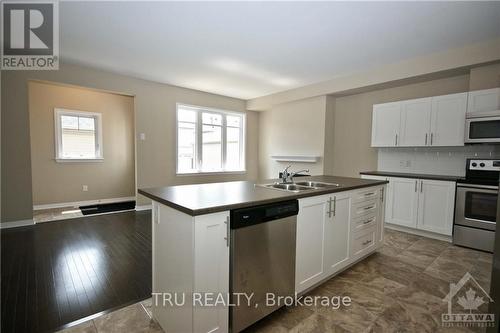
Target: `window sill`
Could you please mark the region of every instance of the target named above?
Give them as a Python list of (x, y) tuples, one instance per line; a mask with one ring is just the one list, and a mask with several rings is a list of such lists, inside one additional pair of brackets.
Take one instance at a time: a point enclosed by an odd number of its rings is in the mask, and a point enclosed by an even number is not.
[(176, 176), (207, 176), (214, 175), (212, 176), (221, 175), (243, 175), (247, 173), (246, 170), (243, 170), (239, 171), (223, 171), (207, 172), (203, 172), (183, 173), (176, 173)]
[(55, 158), (56, 162), (61, 163), (66, 163), (85, 162), (102, 162), (105, 160), (102, 158), (94, 158), (88, 159), (82, 158), (84, 159), (70, 158)]

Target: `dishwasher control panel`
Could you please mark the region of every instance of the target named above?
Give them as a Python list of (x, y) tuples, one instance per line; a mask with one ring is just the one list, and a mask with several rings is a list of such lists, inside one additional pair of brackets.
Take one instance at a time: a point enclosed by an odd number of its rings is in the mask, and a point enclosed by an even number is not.
[(233, 210), (231, 212), (231, 229), (235, 229), (266, 222), (278, 219), (296, 215), (298, 214), (298, 200), (290, 200), (288, 201), (252, 207)]

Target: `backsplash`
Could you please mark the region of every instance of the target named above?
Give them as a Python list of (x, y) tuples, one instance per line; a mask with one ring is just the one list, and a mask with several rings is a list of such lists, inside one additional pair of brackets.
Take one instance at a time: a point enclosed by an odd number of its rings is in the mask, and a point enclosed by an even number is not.
[(378, 171), (400, 172), (430, 174), (438, 174), (458, 176), (465, 176), (465, 162), (467, 158), (500, 158), (500, 145), (468, 145), (464, 147), (443, 147), (397, 148), (380, 148), (378, 151)]

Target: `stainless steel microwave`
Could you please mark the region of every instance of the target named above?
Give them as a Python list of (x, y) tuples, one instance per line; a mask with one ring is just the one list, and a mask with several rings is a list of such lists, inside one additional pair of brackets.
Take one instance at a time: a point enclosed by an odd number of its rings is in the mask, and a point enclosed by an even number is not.
[(491, 112), (488, 116), (477, 117), (479, 116), (469, 117), (466, 118), (465, 138), (465, 143), (500, 143), (500, 111)]

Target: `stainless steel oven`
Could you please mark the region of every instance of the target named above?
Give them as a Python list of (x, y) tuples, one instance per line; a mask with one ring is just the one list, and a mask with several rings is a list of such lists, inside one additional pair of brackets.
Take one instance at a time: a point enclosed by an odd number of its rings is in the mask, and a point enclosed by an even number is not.
[(500, 160), (472, 160), (467, 160), (466, 178), (457, 184), (454, 227), (453, 234), (453, 242), (454, 244), (491, 252), (493, 251), (496, 226), (497, 221), (498, 191), (498, 179), (500, 172)]
[(491, 252), (493, 251), (496, 226), (496, 216), (498, 196), (498, 186), (459, 184), (457, 186), (455, 215), (455, 219), (453, 240), (454, 244)]
[(466, 119), (465, 136), (465, 143), (500, 143), (500, 111), (497, 111), (494, 116), (476, 117), (468, 118)]
[(496, 224), (496, 216), (498, 193), (498, 186), (477, 185), (461, 184), (457, 184), (456, 211), (456, 216), (457, 214), (456, 224), (489, 230), (495, 230)]

